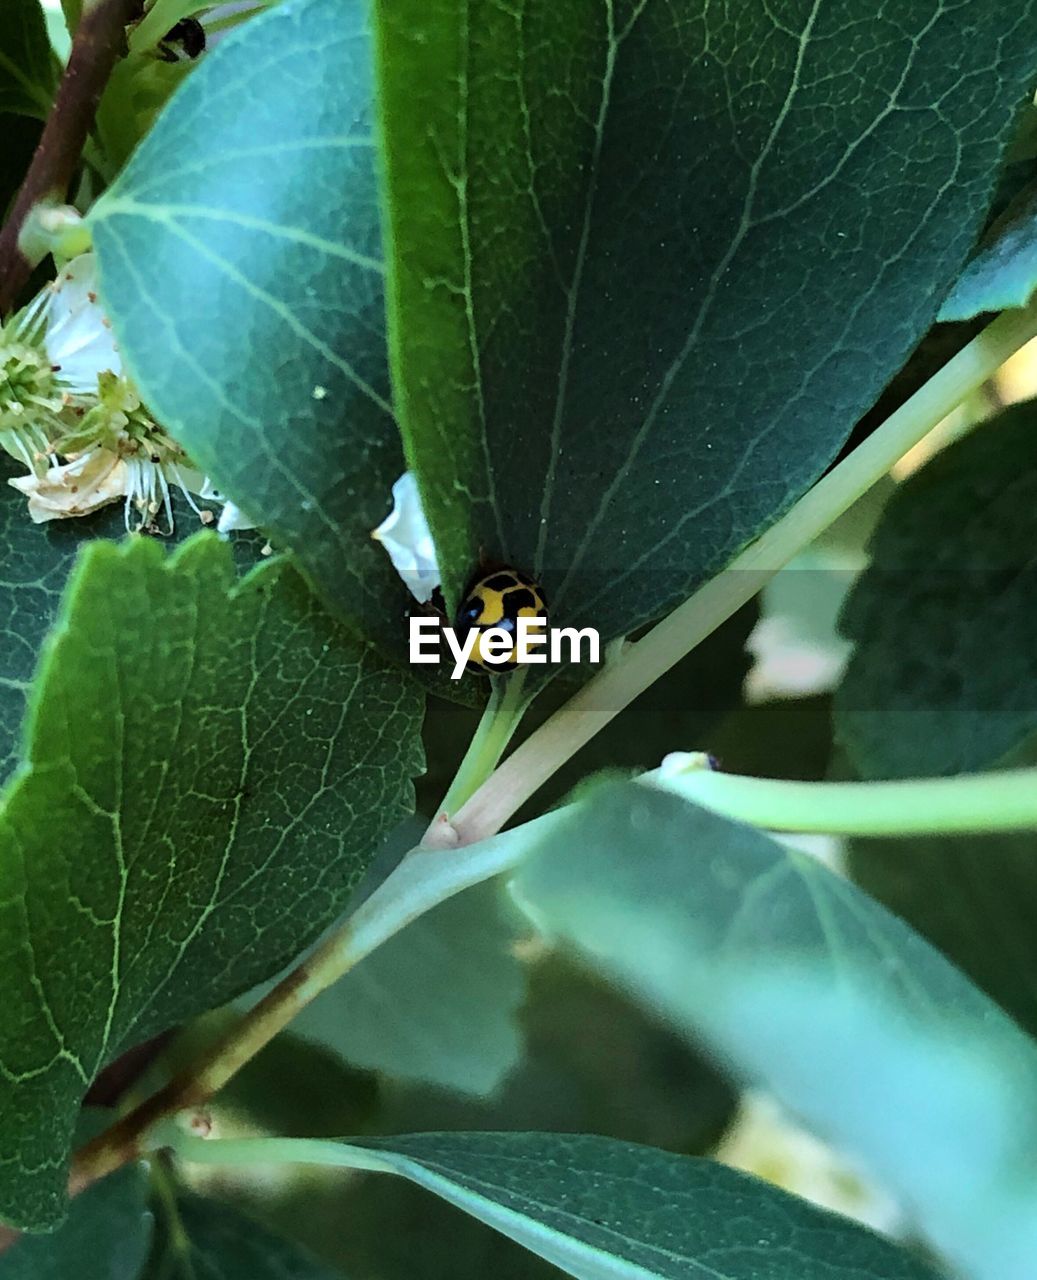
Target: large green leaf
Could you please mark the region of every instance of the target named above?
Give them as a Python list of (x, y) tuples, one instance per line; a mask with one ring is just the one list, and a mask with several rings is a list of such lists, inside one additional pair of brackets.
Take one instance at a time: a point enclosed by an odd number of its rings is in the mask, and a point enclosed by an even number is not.
[(183, 1195), (175, 1201), (175, 1224), (167, 1220), (141, 1280), (344, 1280), (342, 1273), (326, 1268), (298, 1245), (271, 1232), (254, 1220), (226, 1205), (192, 1195)]
[(758, 1180), (710, 1161), (589, 1135), (526, 1133), (441, 1133), (372, 1139), (353, 1147), (326, 1143), (307, 1144), (322, 1162), (381, 1169), (409, 1179), (498, 1230), (580, 1280), (936, 1280), (931, 1269), (852, 1221), (826, 1212)]
[(1037, 63), (1037, 26), (1018, 0), (971, 0), (951, 11), (938, 0), (910, 0), (891, 13), (864, 0), (711, 5), (698, 0), (541, 0), (517, 6), (483, 0), (377, 0), (388, 187), (391, 345), (396, 400), (409, 458), (418, 472), (449, 589), (455, 596), (480, 553), (510, 561), (541, 577), (558, 621), (596, 625), (610, 638), (659, 613), (721, 567), (815, 479), (926, 329), (982, 223), (996, 166)]
[(0, 1124), (6, 1138), (0, 1168), (0, 1211), (19, 1226), (50, 1226), (61, 1214), (66, 1154), (78, 1101), (98, 1069), (125, 1045), (226, 1000), (281, 968), (340, 912), (378, 841), (411, 802), (421, 698), (412, 683), (330, 620), (296, 574), (283, 561), (263, 566), (237, 585), (228, 548), (211, 534), (201, 534), (168, 560), (154, 542), (92, 543), (79, 564), (43, 663), (27, 733), (25, 763), (9, 783), (0, 817), (0, 940), (5, 996), (0, 1014)]
[(1037, 1035), (1037, 896), (1037, 836), (1030, 832), (1014, 834), (852, 841), (848, 865), (856, 882), (917, 929), (959, 966), (1033, 1035)]
[(872, 562), (847, 601), (841, 621), (843, 632), (857, 643), (835, 701), (836, 731), (857, 770), (866, 777), (930, 775), (978, 770), (1021, 752), (1037, 729), (1037, 611), (1033, 606), (1037, 581), (1037, 479), (1034, 444), (1037, 429), (1037, 401), (1011, 408), (942, 452), (901, 487), (888, 506), (871, 544)]
[(518, 869), (516, 890), (537, 921), (691, 1037), (704, 1042), (743, 1079), (762, 1084), (823, 1138), (858, 1157), (910, 1208), (916, 1228), (972, 1280), (1025, 1280), (1037, 1270), (1037, 1196), (1032, 1177), (1032, 1153), (1037, 1136), (1037, 1048), (993, 1003), (915, 933), (852, 885), (805, 855), (787, 850), (762, 833), (727, 821), (644, 784), (604, 785), (543, 837), (543, 848)]
[(50, 109), (56, 78), (56, 68), (40, 0), (4, 0), (2, 20), (0, 24), (0, 113), (11, 113), (45, 119)]
[(152, 409), (204, 470), (281, 544), (289, 546), (339, 613), (402, 654), (408, 593), (369, 534), (390, 510), (392, 485), (404, 466), (388, 400), (377, 198), (370, 119), (370, 56), (363, 0), (288, 0), (224, 41), (190, 77), (91, 216), (103, 292), (125, 359)]
[(142, 1166), (132, 1166), (115, 1173), (73, 1200), (66, 1222), (52, 1235), (23, 1237), (8, 1251), (0, 1255), (0, 1280), (95, 1280), (137, 1280), (148, 1251), (152, 1233), (152, 1221), (147, 1209), (147, 1181)]

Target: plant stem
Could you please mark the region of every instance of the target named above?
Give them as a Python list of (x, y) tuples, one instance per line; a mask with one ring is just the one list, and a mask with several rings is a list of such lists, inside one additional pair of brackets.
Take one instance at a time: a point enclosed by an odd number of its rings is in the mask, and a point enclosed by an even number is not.
[(307, 1004), (408, 923), (460, 891), (514, 867), (535, 838), (559, 819), (557, 814), (549, 814), (521, 828), (466, 850), (411, 850), (390, 875), (340, 928), (258, 1003), (235, 1029), (153, 1096), (82, 1149), (74, 1161), (69, 1194), (75, 1194), (145, 1152), (148, 1134), (180, 1111), (205, 1104)]
[(41, 204), (64, 202), (91, 127), (103, 91), (116, 62), (125, 49), (125, 29), (140, 10), (143, 0), (86, 0), (52, 109), (25, 178), (0, 236), (0, 318), (8, 313), (43, 255), (38, 248), (27, 247), (22, 233), (34, 209)]
[(709, 581), (636, 643), (632, 644), (527, 739), (466, 802), (452, 820), (449, 836), (456, 845), (478, 841), (497, 831), (550, 776), (624, 708), (755, 595), (778, 570), (815, 539), (886, 474), (898, 460), (967, 397), (991, 377), (1006, 359), (1037, 335), (1037, 303), (1002, 314), (970, 342), (843, 461), (819, 481), (788, 512), (732, 561), (726, 570)]
[(662, 788), (729, 818), (773, 831), (873, 837), (988, 833), (1037, 829), (1037, 769), (1029, 768), (957, 777), (883, 782), (789, 782), (726, 774), (700, 766), (701, 757), (689, 756), (690, 766), (682, 766), (680, 757), (671, 758), (661, 767), (638, 780)]
[(231, 1139), (203, 1138), (182, 1132), (176, 1133), (167, 1131), (155, 1137), (179, 1159), (188, 1163), (242, 1166), (261, 1164), (308, 1164), (391, 1173), (398, 1172), (390, 1162), (376, 1152), (335, 1140), (324, 1139), (274, 1138)]
[(490, 695), (479, 724), (438, 812), (448, 816), (456, 811), (493, 772), (516, 729), (529, 700), (523, 694), (526, 672), (521, 668), (508, 675), (495, 678)]

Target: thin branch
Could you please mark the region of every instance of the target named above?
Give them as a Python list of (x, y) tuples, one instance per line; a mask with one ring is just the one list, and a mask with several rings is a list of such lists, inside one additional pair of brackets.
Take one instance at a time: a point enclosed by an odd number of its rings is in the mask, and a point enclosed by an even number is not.
[(23, 232), (34, 208), (42, 204), (65, 201), (102, 95), (116, 61), (125, 51), (125, 28), (141, 12), (143, 0), (88, 0), (76, 31), (69, 58), (51, 112), (10, 215), (0, 235), (0, 317), (9, 313), (43, 254), (26, 244)]

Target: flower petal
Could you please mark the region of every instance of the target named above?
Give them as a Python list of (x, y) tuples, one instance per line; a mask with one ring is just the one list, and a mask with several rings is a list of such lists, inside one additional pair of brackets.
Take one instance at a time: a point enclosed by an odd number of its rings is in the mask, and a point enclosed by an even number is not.
[(440, 576), (435, 547), (422, 506), (415, 477), (409, 472), (405, 472), (392, 487), (394, 505), (392, 512), (370, 535), (383, 545), (399, 575), (418, 603), (426, 603), (440, 584)]
[(99, 374), (107, 371), (122, 376), (122, 362), (110, 325), (98, 301), (95, 255), (88, 253), (75, 258), (65, 266), (52, 286), (47, 313), (46, 350), (62, 386), (73, 394), (96, 394)]
[(28, 496), (29, 515), (36, 524), (56, 519), (85, 516), (122, 497), (126, 492), (128, 481), (126, 463), (110, 450), (97, 448), (66, 464), (51, 467), (41, 476), (31, 475), (11, 478), (8, 483)]
[(253, 521), (233, 502), (227, 501), (219, 517), (217, 524), (217, 530), (221, 535), (237, 530), (248, 530), (256, 527)]

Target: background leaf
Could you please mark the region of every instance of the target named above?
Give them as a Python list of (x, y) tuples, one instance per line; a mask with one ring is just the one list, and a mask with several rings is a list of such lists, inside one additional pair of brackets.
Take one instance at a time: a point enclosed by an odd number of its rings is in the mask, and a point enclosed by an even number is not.
[(525, 967), (514, 951), (521, 934), (529, 931), (508, 902), (501, 900), (500, 886), (493, 882), (451, 899), (413, 922), (306, 1008), (292, 1024), (295, 1033), (333, 1050), (354, 1066), (382, 1071), (402, 1080), (420, 1081), (480, 1096), (491, 1093), (520, 1058), (522, 1045), (516, 1018), (526, 989)]
[(52, 1235), (22, 1238), (0, 1256), (0, 1280), (91, 1280), (137, 1280), (148, 1252), (152, 1235), (152, 1220), (147, 1208), (147, 1179), (142, 1165), (135, 1165), (123, 1169), (76, 1197), (71, 1204), (67, 1221)]
[[(906, 1253), (857, 1225), (717, 1163), (588, 1135), (521, 1133), (419, 1134), (367, 1141), (360, 1145), (385, 1161), (386, 1170), (398, 1173), (485, 1222), (581, 1280), (649, 1280), (861, 1280), (934, 1280), (933, 1273)], [(350, 1147), (343, 1147), (342, 1163), (350, 1163)]]
[(858, 581), (844, 608), (840, 627), (857, 644), (835, 699), (836, 732), (856, 769), (866, 778), (948, 774), (985, 768), (1025, 750), (1037, 727), (1037, 617), (1033, 602), (1037, 586), (1037, 471), (1033, 464), (1037, 402), (1013, 406), (944, 450), (900, 487), (888, 505), (871, 543), (871, 566)]
[(377, 7), (389, 202), (390, 319), (395, 391), (409, 459), (418, 473), (450, 595), (456, 596), (481, 554), (517, 564), (541, 579), (558, 622), (598, 625), (606, 640), (660, 614), (727, 561), (810, 485), (922, 336), (981, 225), (995, 169), (1037, 62), (1033, 20), (1015, 3), (974, 0), (949, 12), (936, 0), (913, 0), (893, 16), (861, 3), (746, 4), (736, 11), (691, 0), (582, 0), (509, 6), (486, 0), (381, 0)]
[(8, 113), (0, 116), (0, 130), (4, 139), (4, 145), (0, 152), (0, 217), (5, 218), (10, 204), (20, 186), (39, 140), (41, 129), (39, 122), (28, 117)]
[(0, 112), (45, 119), (49, 111), (56, 80), (56, 64), (53, 56), (42, 9), (39, 0), (4, 0), (3, 22), (0, 26)]
[(1032, 924), (1037, 916), (1037, 835), (1027, 832), (1018, 834), (884, 840), (855, 840), (850, 845), (849, 870), (858, 884), (910, 924), (961, 968), (1032, 1035), (1037, 1035), (1037, 935)]
[(268, 564), (237, 586), (228, 547), (204, 533), (170, 560), (150, 541), (91, 545), (76, 574), (42, 670), (28, 735), (27, 760), (9, 786), (0, 820), (0, 945), (7, 992), (0, 1016), (0, 1115), (8, 1158), (0, 1167), (2, 1215), (20, 1226), (51, 1226), (61, 1214), (66, 1156), (77, 1103), (99, 1068), (127, 1045), (235, 996), (280, 969), (340, 913), (379, 840), (411, 804), (421, 698), (414, 685), (333, 623), (285, 563)]
[(327, 1269), (299, 1246), (274, 1234), (254, 1220), (224, 1205), (193, 1195), (182, 1195), (175, 1201), (176, 1231), (172, 1233), (167, 1222), (141, 1280), (343, 1280), (342, 1274)]
[(206, 472), (281, 544), (289, 546), (337, 613), (400, 655), (405, 652), (404, 612), (411, 600), (383, 551), (368, 535), (391, 509), (391, 486), (405, 466), (388, 400), (377, 196), (370, 119), (370, 51), (362, 0), (287, 0), (220, 44), (192, 74), (91, 216), (102, 287), (125, 360), (152, 410)]
[(537, 922), (691, 1038), (708, 1046), (741, 1080), (761, 1085), (821, 1138), (857, 1157), (910, 1209), (914, 1226), (972, 1280), (1025, 1280), (1037, 1264), (1037, 1210), (1031, 1169), (1037, 1114), (1027, 1102), (1037, 1082), (1037, 1047), (952, 965), (877, 903), (806, 855), (787, 850), (760, 832), (728, 822), (643, 783), (603, 784), (544, 839), (543, 849), (519, 867), (515, 889)]
[(939, 319), (944, 321), (965, 320), (982, 313), (1026, 305), (1037, 286), (1037, 188), (1031, 186), (1019, 194), (997, 221), (985, 234), (979, 247), (941, 307)]

